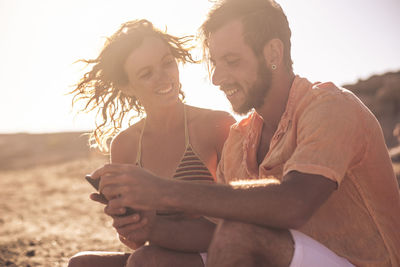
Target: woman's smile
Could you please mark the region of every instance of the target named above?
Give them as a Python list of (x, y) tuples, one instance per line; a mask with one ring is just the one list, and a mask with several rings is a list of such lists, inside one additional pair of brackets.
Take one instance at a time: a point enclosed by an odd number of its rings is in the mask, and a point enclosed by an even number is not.
[(173, 90), (173, 86), (171, 85), (169, 85), (169, 86), (163, 89), (158, 90), (157, 89), (156, 94), (162, 95), (165, 95), (169, 93)]

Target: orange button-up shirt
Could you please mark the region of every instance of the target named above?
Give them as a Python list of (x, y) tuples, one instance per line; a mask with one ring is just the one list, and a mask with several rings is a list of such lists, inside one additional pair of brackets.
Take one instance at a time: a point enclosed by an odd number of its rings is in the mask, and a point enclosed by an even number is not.
[(277, 129), (270, 143), (269, 151), (260, 165), (257, 164), (257, 151), (262, 131), (263, 119), (255, 112), (233, 126), (224, 147), (217, 173), (218, 182), (223, 183), (246, 179), (258, 179), (273, 176), (280, 180), (291, 171), (320, 175), (337, 182), (338, 188), (303, 227), (299, 230), (323, 244), (339, 255), (346, 258), (357, 266), (400, 266), (400, 199), (398, 186), (379, 123), (370, 111), (354, 94), (331, 83), (321, 83), (311, 84), (308, 80), (296, 76), (289, 94), (288, 102)]

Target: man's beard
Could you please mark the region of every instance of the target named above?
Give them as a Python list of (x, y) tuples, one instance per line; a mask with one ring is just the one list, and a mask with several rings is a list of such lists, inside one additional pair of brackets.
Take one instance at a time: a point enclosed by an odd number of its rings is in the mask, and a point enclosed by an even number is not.
[(260, 108), (264, 103), (265, 97), (271, 86), (272, 71), (267, 68), (264, 60), (261, 60), (258, 65), (258, 72), (257, 79), (254, 84), (247, 92), (246, 98), (244, 103), (240, 106), (236, 108), (232, 107), (234, 112), (240, 115), (245, 115), (251, 110)]

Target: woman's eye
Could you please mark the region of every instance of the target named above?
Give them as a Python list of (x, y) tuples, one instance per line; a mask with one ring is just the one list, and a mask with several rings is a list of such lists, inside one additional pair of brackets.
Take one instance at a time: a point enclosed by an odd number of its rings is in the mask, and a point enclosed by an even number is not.
[(175, 63), (175, 60), (173, 59), (169, 59), (171, 60), (166, 60), (164, 63), (165, 66), (170, 66)]
[(151, 72), (146, 72), (139, 75), (140, 80), (141, 79), (146, 79), (150, 77), (151, 77)]

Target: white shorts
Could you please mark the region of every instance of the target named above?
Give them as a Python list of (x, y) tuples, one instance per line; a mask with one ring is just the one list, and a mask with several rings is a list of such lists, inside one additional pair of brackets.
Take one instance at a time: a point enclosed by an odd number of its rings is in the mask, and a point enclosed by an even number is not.
[(207, 253), (208, 252), (203, 252), (205, 253), (199, 253), (199, 254), (202, 259), (204, 267), (205, 265), (206, 267)]
[[(294, 243), (294, 254), (291, 262), (289, 267), (318, 267), (322, 266), (327, 267), (355, 267), (348, 260), (335, 254), (335, 253), (326, 247), (322, 244), (306, 235), (298, 231), (294, 230), (290, 230)], [(207, 253), (200, 253), (204, 266), (206, 265)]]
[(339, 256), (329, 249), (322, 244), (308, 236), (298, 231), (294, 230), (290, 230), (292, 237), (294, 241), (294, 254), (291, 262), (290, 267), (318, 267), (322, 266), (327, 267), (355, 267), (348, 260), (344, 258)]

